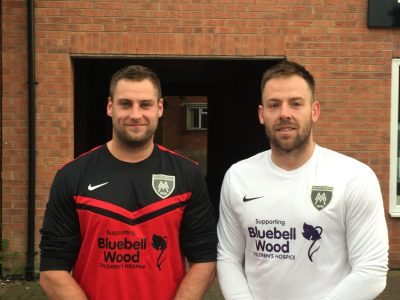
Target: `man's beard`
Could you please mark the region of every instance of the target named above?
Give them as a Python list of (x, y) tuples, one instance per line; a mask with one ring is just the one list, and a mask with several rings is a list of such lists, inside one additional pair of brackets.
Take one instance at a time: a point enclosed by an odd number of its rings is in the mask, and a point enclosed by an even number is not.
[(149, 130), (139, 137), (133, 137), (124, 131), (114, 130), (114, 133), (120, 145), (126, 148), (134, 149), (143, 147), (144, 146), (149, 143), (153, 139), (155, 131), (149, 129)]
[[(266, 134), (269, 139), (270, 145), (277, 151), (287, 154), (294, 152), (300, 151), (306, 147), (310, 140), (311, 133), (312, 127), (312, 121), (310, 120), (305, 124), (304, 129), (298, 132), (293, 141), (287, 142), (281, 138), (277, 138), (274, 128), (285, 125), (293, 125), (293, 123), (286, 121), (282, 121), (278, 124), (274, 126), (272, 130), (265, 126), (265, 130)], [(296, 124), (295, 128), (297, 129), (298, 127)]]

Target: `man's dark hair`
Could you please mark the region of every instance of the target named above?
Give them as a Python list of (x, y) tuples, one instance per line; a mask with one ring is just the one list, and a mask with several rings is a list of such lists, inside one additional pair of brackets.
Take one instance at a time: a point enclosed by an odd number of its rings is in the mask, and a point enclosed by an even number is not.
[(283, 60), (265, 71), (262, 77), (261, 84), (261, 93), (262, 93), (266, 83), (270, 80), (276, 78), (288, 77), (296, 75), (304, 79), (307, 83), (311, 90), (313, 98), (315, 94), (315, 82), (313, 77), (309, 71), (307, 71), (305, 67), (295, 62), (287, 60)]
[(147, 67), (139, 65), (131, 65), (123, 68), (116, 72), (112, 77), (110, 82), (109, 93), (112, 100), (113, 98), (116, 86), (118, 81), (122, 80), (141, 81), (148, 79), (153, 84), (157, 91), (157, 96), (158, 100), (160, 99), (162, 94), (160, 81), (156, 73)]

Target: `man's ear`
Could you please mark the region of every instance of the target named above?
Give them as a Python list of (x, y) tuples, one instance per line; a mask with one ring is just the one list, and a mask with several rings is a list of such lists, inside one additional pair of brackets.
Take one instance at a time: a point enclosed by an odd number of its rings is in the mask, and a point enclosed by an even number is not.
[(108, 97), (107, 102), (107, 108), (106, 106), (107, 114), (108, 116), (112, 117), (112, 101), (111, 97)]
[(164, 106), (164, 102), (163, 98), (160, 98), (157, 104), (158, 106), (158, 117), (161, 118), (163, 114)]
[(314, 123), (319, 119), (320, 113), (320, 105), (319, 101), (315, 100), (312, 104), (312, 119)]
[(264, 106), (260, 105), (258, 107), (258, 115), (260, 124), (265, 124), (265, 122), (263, 112), (263, 107)]

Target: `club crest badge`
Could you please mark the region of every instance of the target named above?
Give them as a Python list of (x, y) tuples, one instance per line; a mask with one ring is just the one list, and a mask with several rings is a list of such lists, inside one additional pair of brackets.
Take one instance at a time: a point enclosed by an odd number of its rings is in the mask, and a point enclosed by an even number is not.
[(315, 208), (319, 210), (321, 210), (325, 208), (330, 202), (332, 198), (333, 191), (333, 187), (325, 186), (312, 186), (311, 196), (311, 200)]
[(153, 174), (152, 177), (152, 185), (153, 189), (158, 196), (164, 199), (171, 195), (175, 188), (175, 176), (171, 176), (162, 174)]

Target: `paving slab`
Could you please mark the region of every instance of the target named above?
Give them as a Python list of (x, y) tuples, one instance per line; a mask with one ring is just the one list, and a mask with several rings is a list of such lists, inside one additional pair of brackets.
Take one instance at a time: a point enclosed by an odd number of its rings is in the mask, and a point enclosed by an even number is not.
[[(42, 289), (37, 281), (9, 280), (0, 280), (0, 300), (43, 300), (47, 299)], [(397, 270), (388, 272), (388, 277), (387, 286), (384, 292), (376, 299), (379, 300), (400, 300), (400, 270)], [(224, 299), (218, 285), (217, 280), (207, 293), (203, 300), (222, 300)]]

